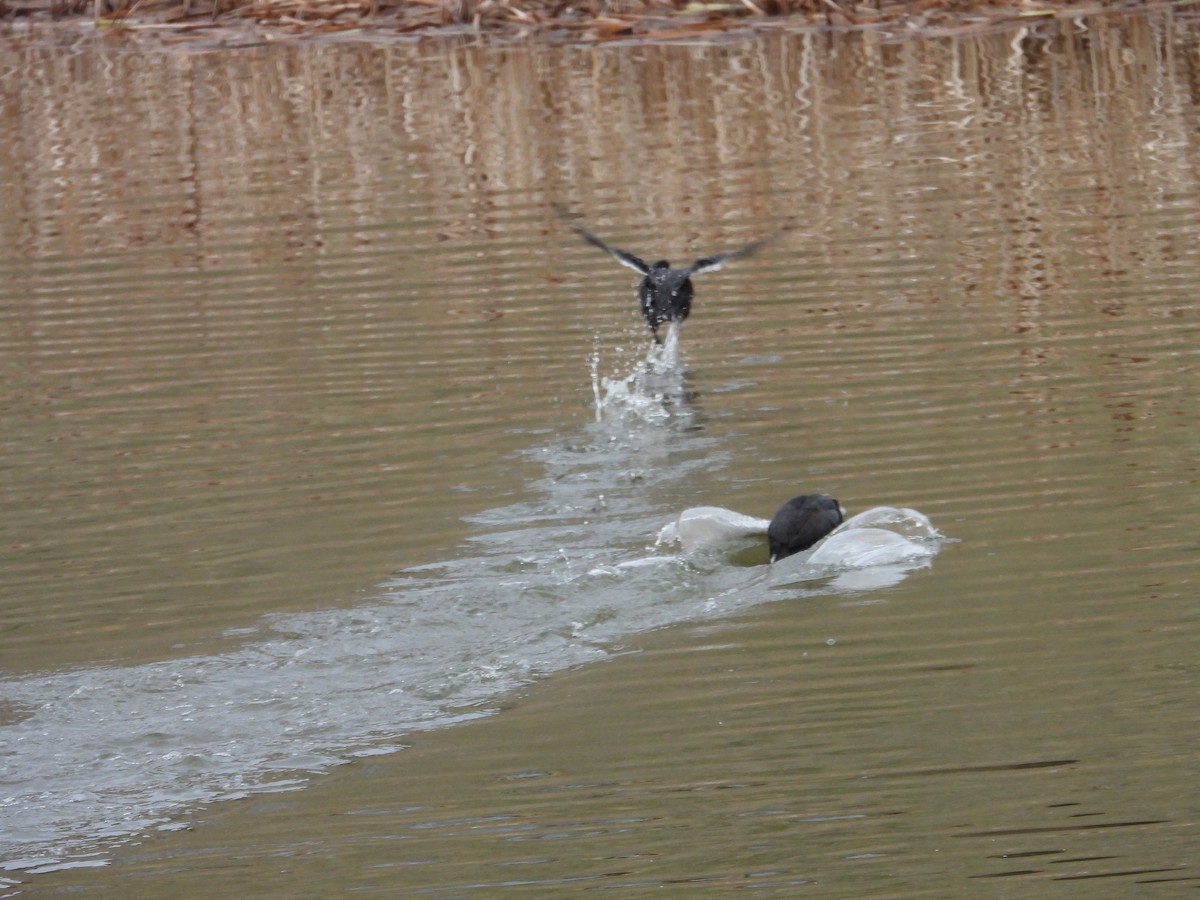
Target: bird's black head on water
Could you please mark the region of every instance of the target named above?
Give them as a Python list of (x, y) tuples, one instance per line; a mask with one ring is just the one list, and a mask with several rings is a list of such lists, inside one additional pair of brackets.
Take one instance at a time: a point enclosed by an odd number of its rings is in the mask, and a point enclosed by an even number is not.
[(568, 223), (572, 230), (586, 242), (612, 255), (617, 261), (644, 276), (638, 288), (639, 304), (656, 343), (662, 343), (657, 329), (665, 322), (681, 322), (689, 316), (694, 292), (691, 276), (721, 269), (728, 262), (755, 253), (774, 238), (761, 239), (736, 250), (699, 259), (687, 267), (672, 269), (668, 260), (660, 260), (651, 265), (629, 252), (612, 247), (571, 220), (567, 210), (559, 206), (559, 213)]
[(767, 533), (772, 563), (808, 549), (840, 525), (843, 520), (841, 508), (835, 499), (825, 495), (813, 494), (794, 497), (782, 506), (771, 521)]

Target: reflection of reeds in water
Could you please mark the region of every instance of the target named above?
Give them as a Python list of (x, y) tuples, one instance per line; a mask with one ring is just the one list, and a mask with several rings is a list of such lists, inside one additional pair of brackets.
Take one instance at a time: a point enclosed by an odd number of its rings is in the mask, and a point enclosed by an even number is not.
[[(789, 253), (813, 262), (893, 266), (901, 296), (906, 266), (940, 263), (955, 271), (960, 292), (994, 286), (1030, 299), (1067, 280), (1075, 257), (1100, 257), (1111, 272), (1168, 262), (1182, 247), (1121, 227), (1140, 203), (1164, 203), (1195, 180), (1189, 55), (1172, 53), (1170, 19), (1095, 22), (1085, 35), (1068, 26), (942, 41), (889, 43), (882, 35), (809, 35), (772, 41), (596, 54), (564, 53), (545, 48), (505, 49), (309, 46), (275, 49), (268, 57), (73, 53), (29, 48), (7, 62), (14, 75), (0, 84), (8, 125), (0, 136), (0, 155), (20, 177), (0, 183), (3, 208), (24, 212), (0, 220), (0, 238), (17, 254), (108, 254), (155, 247), (168, 267), (287, 264), (293, 277), (355, 277), (355, 256), (433, 246), (443, 255), (426, 267), (432, 293), (451, 279), (474, 278), (493, 290), (508, 283), (519, 260), (567, 256), (588, 270), (609, 266), (564, 233), (548, 208), (553, 199), (586, 210), (597, 228), (651, 256), (685, 257), (691, 249), (737, 244), (795, 216), (801, 227), (754, 264), (763, 278)], [(578, 293), (583, 277), (546, 267), (546, 310)], [(1131, 146), (1112, 122), (1143, 119), (1153, 110), (1156, 146)], [(973, 185), (950, 202), (926, 204), (926, 195), (962, 178)], [(1008, 243), (1000, 270), (982, 249), (994, 239)], [(540, 232), (537, 246), (513, 246), (513, 236)]]

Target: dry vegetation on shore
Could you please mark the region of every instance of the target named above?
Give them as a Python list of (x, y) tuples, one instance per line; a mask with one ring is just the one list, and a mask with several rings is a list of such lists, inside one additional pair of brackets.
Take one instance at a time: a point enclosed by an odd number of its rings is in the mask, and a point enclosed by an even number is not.
[(397, 35), (474, 32), (509, 37), (533, 36), (580, 41), (632, 39), (670, 40), (741, 28), (837, 27), (902, 29), (909, 32), (979, 29), (1014, 20), (1089, 16), (1143, 10), (1154, 7), (1200, 5), (1200, 0), (977, 0), (0, 0), (0, 19), (46, 21), (89, 19), (106, 28), (183, 34), (224, 26), (251, 25), (289, 32), (332, 33), (361, 30)]

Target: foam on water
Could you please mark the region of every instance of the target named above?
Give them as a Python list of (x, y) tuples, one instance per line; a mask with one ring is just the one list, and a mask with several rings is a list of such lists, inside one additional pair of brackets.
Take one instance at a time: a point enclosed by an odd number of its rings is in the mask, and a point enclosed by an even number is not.
[[(766, 600), (830, 591), (829, 575), (871, 563), (870, 555), (834, 559), (823, 548), (856, 532), (853, 519), (809, 553), (786, 566), (731, 566), (714, 540), (679, 552), (663, 534), (664, 513), (652, 488), (713, 473), (733, 461), (727, 450), (697, 429), (687, 401), (686, 374), (678, 365), (677, 334), (625, 378), (600, 378), (593, 363), (598, 421), (566, 437), (525, 452), (542, 464), (545, 474), (530, 485), (529, 498), (473, 516), (478, 533), (460, 555), (402, 572), (357, 607), (272, 617), (231, 637), (229, 651), (137, 666), (101, 666), (0, 681), (7, 723), (0, 731), (0, 864), (9, 871), (42, 872), (74, 864), (102, 865), (104, 848), (152, 829), (176, 829), (191, 809), (253, 792), (297, 790), (309, 777), (361, 755), (398, 749), (405, 734), (489, 715), (498, 696), (543, 675), (605, 657), (624, 636), (680, 622), (724, 615)], [(904, 533), (921, 516), (904, 510), (881, 513), (864, 524), (925, 550), (924, 555), (887, 554), (886, 539), (872, 551), (900, 575), (936, 553), (936, 531)], [(747, 538), (761, 520), (729, 514)]]
[(600, 356), (598, 348), (594, 350), (591, 359), (591, 375), (597, 423), (609, 420), (619, 424), (625, 420), (661, 423), (674, 419), (690, 420), (692, 413), (691, 401), (692, 395), (687, 384), (687, 371), (680, 361), (679, 343), (684, 324), (670, 321), (662, 344), (651, 344), (644, 359), (639, 361), (625, 376), (600, 376)]

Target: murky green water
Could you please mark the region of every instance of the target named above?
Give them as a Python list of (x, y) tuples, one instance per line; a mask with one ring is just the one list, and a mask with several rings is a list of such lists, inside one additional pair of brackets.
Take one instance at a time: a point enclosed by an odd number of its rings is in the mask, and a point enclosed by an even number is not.
[[(1167, 16), (1072, 21), (954, 39), (795, 34), (709, 45), (477, 48), (436, 45), (271, 47), (227, 54), (8, 41), (0, 51), (0, 348), (0, 503), (0, 752), (5, 874), (14, 892), (166, 896), (463, 895), (763, 891), (785, 896), (1167, 895), (1197, 887), (1197, 504), (1198, 66), (1194, 25)], [(760, 573), (653, 545), (658, 529), (687, 506), (716, 505), (766, 517), (789, 495), (819, 489), (848, 507), (913, 506), (951, 538), (931, 564), (858, 589), (822, 578), (783, 588)], [(689, 260), (792, 226), (762, 255), (700, 277), (677, 371), (596, 414), (593, 373), (620, 385), (647, 350), (630, 272), (576, 239), (554, 215), (565, 202), (595, 231), (642, 256)]]

